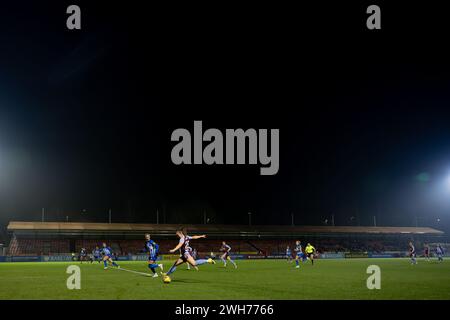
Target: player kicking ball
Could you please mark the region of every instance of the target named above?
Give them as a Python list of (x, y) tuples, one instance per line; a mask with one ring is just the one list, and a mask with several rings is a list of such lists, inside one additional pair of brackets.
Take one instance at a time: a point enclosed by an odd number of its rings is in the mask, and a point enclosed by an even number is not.
[(149, 233), (145, 234), (145, 251), (149, 253), (148, 262), (148, 268), (152, 271), (153, 275), (152, 277), (155, 278), (159, 276), (156, 272), (156, 268), (160, 268), (162, 272), (163, 268), (163, 264), (157, 264), (156, 262), (158, 257), (159, 251), (159, 245), (151, 239), (151, 237)]
[(179, 239), (179, 243), (174, 249), (170, 250), (170, 253), (174, 253), (179, 250), (180, 256), (168, 271), (167, 273), (162, 273), (162, 278), (164, 283), (171, 283), (170, 275), (175, 271), (177, 266), (184, 263), (188, 263), (198, 271), (198, 266), (206, 263), (215, 264), (215, 261), (210, 258), (208, 259), (201, 259), (195, 260), (191, 255), (190, 246), (189, 244), (190, 240), (194, 240), (204, 238), (206, 238), (206, 235), (201, 235), (191, 236), (187, 235), (187, 232), (185, 228), (181, 228), (175, 232)]
[(220, 251), (224, 252), (221, 257), (221, 259), (223, 262), (225, 268), (227, 265), (227, 260), (231, 262), (234, 266), (236, 270), (237, 268), (237, 264), (232, 260), (230, 256), (231, 246), (230, 246), (224, 241), (223, 240), (222, 245)]

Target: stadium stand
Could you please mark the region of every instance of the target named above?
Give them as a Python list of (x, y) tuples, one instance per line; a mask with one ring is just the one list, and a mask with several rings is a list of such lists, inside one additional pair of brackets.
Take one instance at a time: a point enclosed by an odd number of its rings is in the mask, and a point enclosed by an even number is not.
[[(421, 243), (445, 242), (445, 237), (442, 231), (430, 228), (396, 227), (308, 226), (250, 226), (228, 225), (187, 225), (190, 234), (207, 234), (208, 238), (193, 242), (193, 246), (199, 253), (206, 254), (219, 251), (222, 239), (228, 241), (236, 254), (283, 255), (287, 245), (293, 246), (296, 239), (314, 244), (319, 252), (376, 252), (404, 250), (408, 241), (414, 239), (417, 243), (417, 247), (421, 248)], [(80, 251), (83, 246), (89, 251), (106, 241), (118, 255), (139, 254), (143, 248), (143, 234), (148, 232), (159, 243), (161, 253), (166, 253), (176, 245), (175, 231), (180, 225), (162, 224), (81, 223), (65, 222), (25, 222), (11, 221), (7, 228), (11, 238), (8, 254), (12, 256), (29, 255), (50, 255), (67, 254)]]

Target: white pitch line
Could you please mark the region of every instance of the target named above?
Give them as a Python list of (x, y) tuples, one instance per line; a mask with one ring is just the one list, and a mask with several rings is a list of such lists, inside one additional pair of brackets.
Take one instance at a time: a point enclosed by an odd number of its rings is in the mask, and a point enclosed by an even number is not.
[(136, 271), (127, 269), (120, 267), (121, 268), (117, 268), (117, 270), (121, 270), (133, 273), (142, 275), (146, 276), (150, 276), (152, 275), (148, 273), (140, 272)]

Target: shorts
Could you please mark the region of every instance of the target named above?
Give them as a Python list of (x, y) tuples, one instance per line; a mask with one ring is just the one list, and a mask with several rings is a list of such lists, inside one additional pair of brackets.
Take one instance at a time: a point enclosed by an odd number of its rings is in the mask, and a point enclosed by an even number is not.
[(185, 263), (190, 256), (191, 258), (191, 256), (190, 252), (186, 251), (180, 256), (180, 260), (181, 258)]
[(158, 256), (157, 252), (156, 254), (150, 255), (148, 258), (149, 261), (156, 261)]

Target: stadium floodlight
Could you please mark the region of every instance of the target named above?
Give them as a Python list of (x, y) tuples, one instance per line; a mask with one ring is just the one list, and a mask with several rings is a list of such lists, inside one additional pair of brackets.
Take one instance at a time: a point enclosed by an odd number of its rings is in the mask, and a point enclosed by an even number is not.
[(447, 188), (450, 192), (450, 175), (448, 175), (445, 182)]

